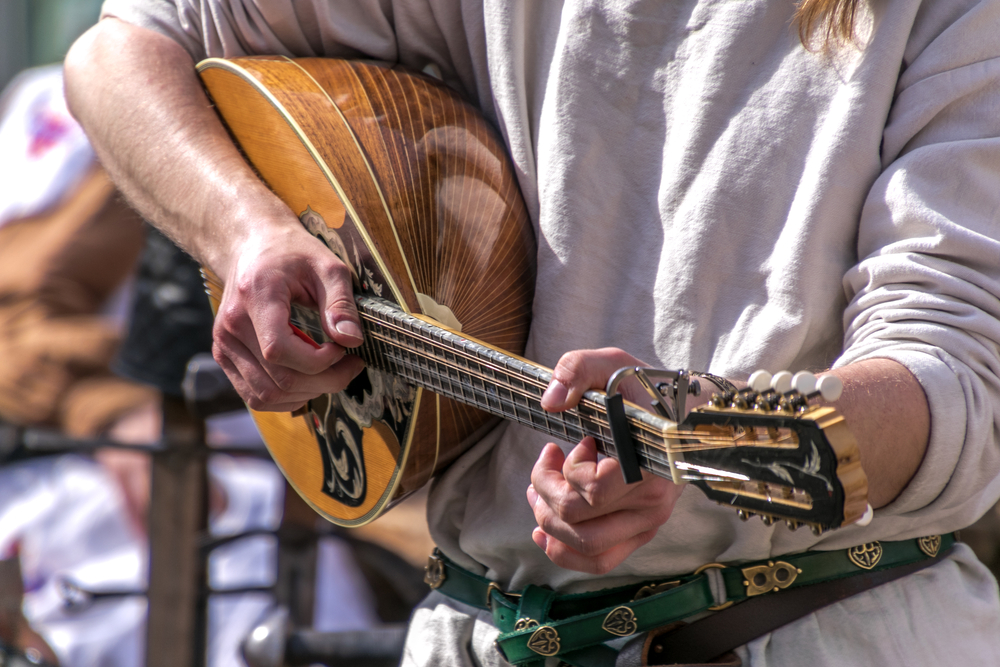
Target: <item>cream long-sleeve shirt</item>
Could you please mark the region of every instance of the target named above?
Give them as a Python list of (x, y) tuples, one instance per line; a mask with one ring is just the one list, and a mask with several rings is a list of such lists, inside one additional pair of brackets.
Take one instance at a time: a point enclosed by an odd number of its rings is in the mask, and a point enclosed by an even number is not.
[[(804, 49), (791, 22), (792, 2), (769, 0), (632, 0), (615, 2), (538, 0), (107, 0), (104, 12), (172, 36), (196, 58), (261, 53), (379, 58), (420, 70), (432, 63), (499, 128), (508, 145), (538, 236), (538, 275), (527, 356), (551, 367), (566, 350), (614, 345), (661, 367), (703, 369), (737, 379), (758, 368), (802, 370), (884, 356), (902, 363), (918, 378), (930, 402), (932, 435), (924, 461), (905, 491), (866, 527), (849, 527), (819, 537), (737, 519), (732, 511), (688, 491), (655, 539), (604, 578), (559, 569), (530, 541), (534, 518), (524, 496), (529, 473), (546, 438), (516, 425), (500, 427), (443, 474), (433, 487), (429, 512), (436, 541), (451, 557), (515, 590), (530, 582), (576, 591), (691, 570), (712, 561), (728, 562), (947, 532), (970, 524), (1000, 497), (1000, 379), (1000, 2), (961, 0), (875, 0), (860, 15), (857, 44), (828, 51)], [(811, 615), (742, 649), (751, 664), (956, 664), (957, 649), (986, 664), (1000, 664), (1000, 612), (995, 585), (964, 549), (945, 564)], [(417, 626), (441, 639), (411, 653), (414, 662), (445, 660), (433, 647), (468, 643), (489, 664), (493, 629), (435, 597), (414, 617)], [(875, 641), (880, 627), (901, 637)]]

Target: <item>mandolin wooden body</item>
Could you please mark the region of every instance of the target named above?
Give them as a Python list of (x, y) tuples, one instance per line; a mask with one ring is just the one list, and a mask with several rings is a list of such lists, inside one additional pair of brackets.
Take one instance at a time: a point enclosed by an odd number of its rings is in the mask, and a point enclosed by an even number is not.
[[(474, 108), (436, 80), (379, 64), (339, 60), (262, 57), (203, 61), (198, 68), (204, 84), (231, 135), (257, 173), (317, 237), (353, 269), (356, 293), (387, 299), (409, 314), (443, 323), (496, 348), (521, 355), (527, 337), (534, 286), (535, 239), (528, 216), (502, 143)], [(370, 367), (343, 394), (320, 397), (303, 413), (252, 413), (274, 460), (296, 490), (322, 515), (338, 525), (357, 526), (371, 521), (392, 504), (421, 487), (462, 452), (496, 419), (477, 409), (408, 384)]]

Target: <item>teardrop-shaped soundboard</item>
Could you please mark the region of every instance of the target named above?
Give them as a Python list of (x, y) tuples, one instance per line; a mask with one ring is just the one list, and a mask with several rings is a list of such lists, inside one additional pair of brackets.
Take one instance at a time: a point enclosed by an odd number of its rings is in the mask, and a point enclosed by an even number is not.
[[(527, 337), (534, 283), (535, 237), (503, 145), (474, 108), (436, 80), (379, 64), (337, 60), (264, 57), (203, 61), (197, 68), (224, 124), (256, 172), (299, 217), (305, 227), (353, 269), (356, 293), (388, 301), (404, 312), (471, 336), (492, 347), (520, 355)], [(270, 452), (294, 488), (321, 514), (338, 525), (355, 526), (369, 522), (396, 501), (420, 487), (455, 459), (494, 419), (476, 408), (430, 393), (370, 364), (345, 392), (318, 397), (301, 413), (252, 413)], [(318, 315), (297, 307), (294, 316), (320, 330)]]

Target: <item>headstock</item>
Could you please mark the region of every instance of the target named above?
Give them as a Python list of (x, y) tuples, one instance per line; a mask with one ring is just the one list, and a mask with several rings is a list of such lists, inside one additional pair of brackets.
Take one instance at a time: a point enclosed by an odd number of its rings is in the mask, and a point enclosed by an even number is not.
[(769, 525), (781, 519), (793, 530), (804, 524), (819, 532), (857, 522), (871, 515), (867, 500), (867, 479), (861, 466), (859, 449), (842, 416), (831, 406), (810, 404), (811, 399), (837, 400), (843, 387), (835, 376), (815, 377), (807, 373), (773, 375), (760, 371), (751, 376), (748, 388), (714, 394), (708, 405), (694, 409), (670, 436), (669, 448), (674, 449), (673, 464), (680, 479), (697, 485), (711, 500), (736, 507), (742, 519), (758, 515)]

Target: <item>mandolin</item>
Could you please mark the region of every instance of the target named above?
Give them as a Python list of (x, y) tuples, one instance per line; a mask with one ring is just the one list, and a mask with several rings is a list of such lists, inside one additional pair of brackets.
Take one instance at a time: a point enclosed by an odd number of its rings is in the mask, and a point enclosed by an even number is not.
[[(251, 412), (269, 451), (292, 486), (320, 515), (341, 526), (362, 526), (435, 477), (502, 417), (570, 443), (593, 435), (601, 453), (680, 483), (693, 483), (710, 498), (740, 512), (819, 531), (854, 523), (866, 512), (867, 485), (856, 442), (834, 407), (812, 404), (797, 392), (759, 388), (718, 393), (708, 405), (694, 409), (680, 422), (598, 391), (588, 391), (576, 408), (555, 415), (541, 410), (540, 401), (552, 371), (522, 357), (530, 320), (534, 280), (535, 236), (502, 143), (474, 108), (434, 78), (379, 64), (354, 61), (260, 57), (202, 61), (199, 74), (232, 138), (262, 179), (299, 217), (304, 227), (350, 267), (366, 343), (355, 351), (367, 366), (343, 393), (320, 396), (295, 413)], [(321, 343), (326, 340), (318, 313), (293, 303), (291, 325), (299, 333)], [(205, 269), (207, 292), (216, 308), (225, 286)]]

